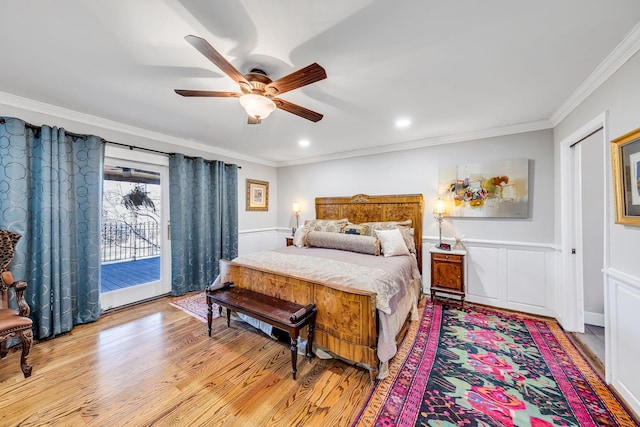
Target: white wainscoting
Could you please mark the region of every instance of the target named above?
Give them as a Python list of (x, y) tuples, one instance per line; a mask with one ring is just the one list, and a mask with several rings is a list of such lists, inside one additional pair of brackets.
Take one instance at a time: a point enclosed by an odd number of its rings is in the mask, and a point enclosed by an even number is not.
[(605, 341), (606, 345), (605, 352), (607, 381), (613, 385), (616, 390), (636, 413), (640, 413), (640, 370), (638, 366), (638, 357), (640, 353), (640, 329), (639, 325), (640, 301), (640, 278), (630, 276), (609, 268), (605, 273)]
[[(464, 240), (467, 251), (466, 262), (466, 300), (472, 302), (534, 314), (556, 317), (556, 311), (554, 303), (554, 289), (556, 266), (557, 248), (549, 244), (476, 240)], [(423, 264), (423, 283), (427, 294), (430, 284), (430, 261), (427, 250), (436, 240), (427, 239), (423, 241), (423, 251), (426, 255)]]
[(267, 229), (245, 230), (239, 231), (238, 242), (238, 251), (240, 256), (259, 251), (270, 250), (286, 246), (286, 237), (291, 237), (291, 229), (281, 228), (269, 228)]

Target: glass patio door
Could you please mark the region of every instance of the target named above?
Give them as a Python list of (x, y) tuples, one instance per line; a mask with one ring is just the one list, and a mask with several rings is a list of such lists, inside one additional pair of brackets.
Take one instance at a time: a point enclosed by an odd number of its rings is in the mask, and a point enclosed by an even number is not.
[(168, 237), (168, 159), (164, 156), (107, 146), (105, 156), (103, 191), (101, 247), (101, 305), (104, 310), (138, 302), (170, 292), (170, 257)]

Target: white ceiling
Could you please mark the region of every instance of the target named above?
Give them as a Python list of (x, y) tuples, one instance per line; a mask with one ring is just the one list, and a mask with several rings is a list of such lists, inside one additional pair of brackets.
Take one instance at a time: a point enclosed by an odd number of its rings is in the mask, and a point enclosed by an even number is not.
[[(195, 142), (278, 166), (319, 159), (411, 146), (424, 141), (499, 128), (550, 128), (550, 118), (635, 27), (640, 20), (639, 0), (539, 0), (531, 3), (509, 0), (347, 0), (214, 0), (92, 0), (4, 0), (0, 13), (0, 91), (177, 138), (187, 144)], [(205, 38), (244, 74), (255, 65), (266, 69), (274, 80), (316, 61), (326, 69), (328, 79), (280, 96), (285, 99), (325, 115), (322, 121), (314, 123), (278, 109), (260, 125), (246, 125), (246, 115), (235, 98), (185, 98), (175, 94), (173, 88), (236, 91), (238, 86), (183, 39), (190, 33)], [(412, 126), (398, 130), (393, 123), (402, 116), (412, 119)], [(311, 146), (301, 149), (298, 140), (309, 139)]]

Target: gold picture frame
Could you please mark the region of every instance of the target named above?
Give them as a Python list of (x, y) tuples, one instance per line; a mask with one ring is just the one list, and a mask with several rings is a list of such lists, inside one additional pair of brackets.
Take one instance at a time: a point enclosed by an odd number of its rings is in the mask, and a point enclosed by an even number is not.
[(611, 151), (615, 206), (616, 220), (617, 224), (640, 226), (640, 127), (611, 141)]
[(269, 182), (250, 179), (246, 179), (246, 211), (268, 211), (269, 191)]

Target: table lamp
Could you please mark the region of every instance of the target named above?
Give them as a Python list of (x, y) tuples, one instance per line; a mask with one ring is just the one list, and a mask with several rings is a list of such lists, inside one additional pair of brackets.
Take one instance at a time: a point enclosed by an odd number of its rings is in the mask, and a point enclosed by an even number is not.
[(433, 212), (435, 220), (438, 222), (439, 232), (439, 242), (436, 247), (439, 249), (449, 249), (444, 247), (443, 248), (442, 239), (442, 226), (443, 216), (446, 212), (445, 201), (439, 198), (438, 198), (435, 203)]
[[(296, 201), (294, 201), (292, 207), (292, 211), (293, 213), (296, 217), (296, 230), (299, 226), (299, 223), (300, 207), (298, 202)], [(294, 233), (295, 235), (295, 231), (294, 229)]]

